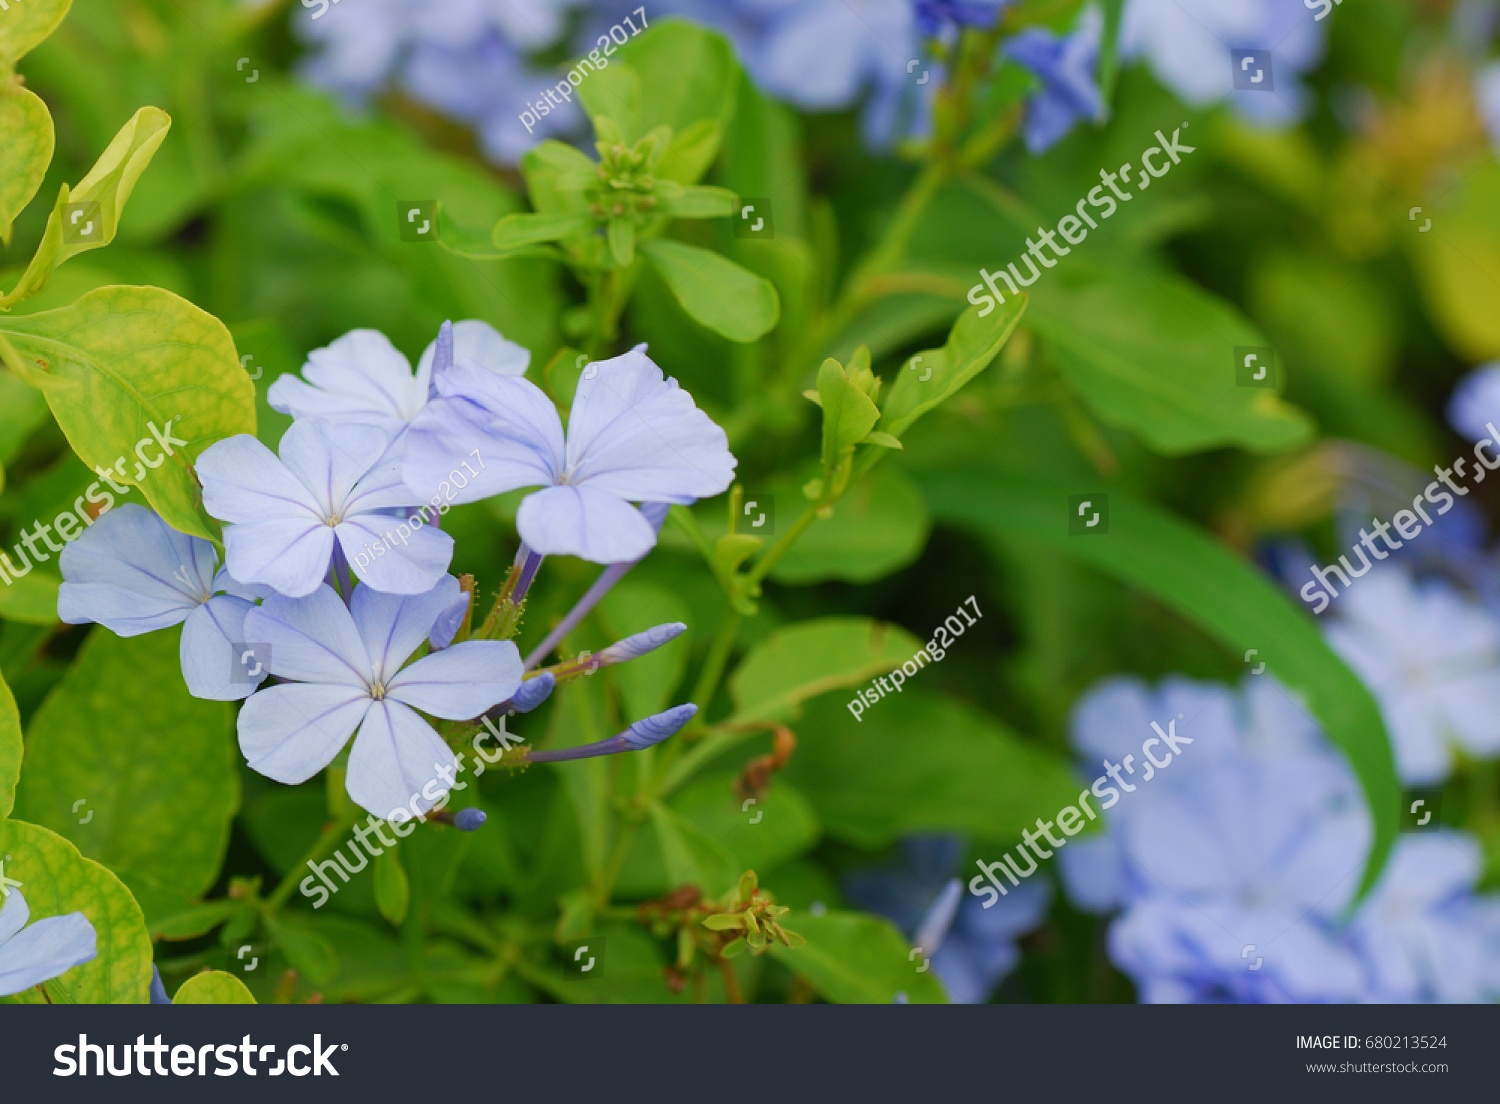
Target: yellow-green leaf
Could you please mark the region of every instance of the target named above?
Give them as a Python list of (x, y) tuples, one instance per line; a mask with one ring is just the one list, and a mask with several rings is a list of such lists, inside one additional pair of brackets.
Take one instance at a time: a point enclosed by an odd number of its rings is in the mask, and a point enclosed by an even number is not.
[(15, 820), (0, 821), (0, 856), (5, 856), (5, 876), (19, 883), (34, 920), (82, 911), (96, 932), (97, 956), (92, 960), (63, 974), (55, 983), (72, 1003), (146, 1004), (152, 975), (151, 943), (141, 909), (125, 886), (105, 867), (83, 857), (71, 843), (45, 828)]
[(54, 151), (54, 127), (46, 106), (35, 94), (17, 84), (10, 83), (0, 73), (0, 243), (10, 245), (13, 221), (35, 195), (42, 182)]
[(18, 781), (23, 751), (22, 733), (17, 705), (2, 673), (0, 673), (0, 819), (8, 817), (14, 806), (15, 790)]
[(45, 285), (52, 272), (71, 257), (109, 244), (115, 237), (122, 212), (135, 185), (166, 136), (172, 122), (166, 113), (154, 107), (142, 107), (114, 138), (89, 173), (73, 189), (63, 184), (37, 251), (17, 287), (0, 301), (0, 309), (35, 294)]
[(180, 986), (173, 1000), (173, 1004), (223, 1004), (252, 1005), (257, 1003), (251, 993), (240, 980), (231, 974), (221, 971), (208, 971), (194, 976)]
[[(68, 307), (0, 320), (0, 355), (11, 370), (42, 391), (74, 451), (90, 467), (115, 468), (117, 482), (139, 485), (152, 506), (176, 529), (210, 539), (214, 537), (197, 508), (198, 486), (189, 465), (211, 444), (229, 435), (255, 433), (255, 386), (240, 366), (231, 336), (220, 321), (182, 298), (158, 288), (102, 287)], [(169, 458), (160, 442), (168, 432), (177, 441)]]
[(9, 0), (8, 10), (0, 11), (0, 78), (4, 77), (17, 61), (50, 36), (69, 11), (72, 0)]

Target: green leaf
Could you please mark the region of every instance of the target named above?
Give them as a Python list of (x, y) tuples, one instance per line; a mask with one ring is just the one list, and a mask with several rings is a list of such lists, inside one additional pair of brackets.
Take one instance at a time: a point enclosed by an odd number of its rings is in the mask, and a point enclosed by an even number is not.
[(1305, 413), (1283, 402), (1275, 390), (1238, 385), (1235, 372), (1234, 347), (1268, 345), (1266, 339), (1233, 307), (1178, 275), (1141, 269), (1088, 271), (1076, 266), (1035, 291), (1027, 322), (1049, 346), (1062, 372), (1092, 412), (1103, 422), (1131, 430), (1156, 451), (1174, 456), (1233, 444), (1258, 453), (1281, 451), (1305, 442), (1313, 431)]
[(657, 802), (650, 806), (650, 818), (671, 886), (695, 885), (708, 896), (716, 896), (734, 884), (740, 873), (740, 863), (722, 845), (668, 807)]
[(11, 0), (8, 11), (0, 12), (0, 79), (5, 78), (14, 64), (50, 36), (68, 13), (72, 0)]
[[(233, 342), (222, 322), (185, 300), (159, 288), (105, 287), (87, 294), (71, 306), (24, 316), (0, 317), (0, 352), (10, 369), (42, 391), (75, 453), (90, 467), (116, 468), (118, 482), (139, 485), (153, 508), (177, 530), (210, 539), (214, 536), (197, 510), (198, 486), (190, 466), (211, 443), (233, 434), (254, 434), (255, 386), (240, 365)], [(169, 432), (187, 446), (172, 445), (174, 454), (152, 469), (139, 461), (164, 455), (157, 431), (163, 435)]]
[(687, 188), (683, 196), (663, 201), (659, 208), (660, 213), (676, 218), (697, 219), (722, 218), (732, 217), (736, 213), (738, 198), (734, 193), (722, 188), (695, 186)]
[(913, 831), (951, 831), (1007, 845), (1040, 816), (1049, 819), (1075, 801), (1083, 785), (1076, 780), (1066, 760), (1019, 739), (1000, 722), (954, 700), (930, 693), (908, 683), (900, 693), (886, 693), (856, 718), (846, 701), (832, 698), (809, 704), (799, 731), (808, 733), (787, 767), (786, 777), (810, 801), (827, 833), (864, 848), (878, 849)]
[(914, 561), (925, 546), (930, 529), (929, 509), (919, 489), (899, 468), (883, 464), (854, 486), (834, 505), (831, 517), (814, 523), (775, 566), (769, 576), (776, 583), (802, 585), (836, 579), (853, 583), (868, 583), (886, 576)]
[(96, 932), (96, 958), (65, 973), (56, 983), (73, 1003), (147, 1004), (153, 951), (141, 909), (124, 885), (108, 869), (82, 856), (73, 844), (45, 828), (17, 820), (0, 820), (0, 856), (5, 856), (5, 875), (20, 884), (33, 920), (82, 911)]
[(377, 904), (382, 915), (394, 926), (400, 926), (407, 914), (410, 898), (409, 884), (396, 848), (389, 848), (382, 851), (374, 860), (374, 888)]
[[(177, 632), (158, 632), (125, 641), (101, 628), (91, 632), (72, 667), (40, 707), (30, 725), (25, 773), (17, 794), (18, 815), (68, 837), (86, 854), (126, 877), (141, 875), (177, 898), (197, 898), (214, 884), (228, 844), (229, 826), (238, 804), (237, 757), (228, 703), (193, 699), (182, 682)], [(142, 903), (152, 913), (149, 896)]]
[[(17, 287), (0, 300), (0, 309), (39, 292), (55, 269), (75, 255), (110, 244), (114, 239), (123, 210), (137, 181), (166, 137), (172, 121), (166, 114), (153, 106), (139, 109), (112, 141), (88, 175), (71, 189), (64, 183), (47, 224), (42, 241)], [(100, 225), (86, 237), (74, 232), (87, 225), (81, 219), (98, 220)], [(97, 211), (79, 208), (79, 204), (97, 204)]]
[(829, 1002), (856, 1004), (890, 1004), (903, 992), (911, 1003), (946, 1003), (946, 994), (930, 969), (918, 972), (924, 964), (920, 956), (910, 957), (912, 948), (890, 921), (860, 913), (829, 910), (821, 915), (794, 911), (781, 919), (784, 926), (806, 938), (806, 945), (793, 949), (773, 943), (769, 952), (772, 957), (807, 982)]
[(555, 140), (548, 140), (528, 151), (522, 159), (522, 170), (532, 202), (537, 211), (552, 214), (586, 214), (587, 204), (581, 192), (598, 181), (596, 162), (574, 147)]
[[(34, 571), (6, 584), (0, 578), (0, 618), (35, 625), (52, 625), (58, 623), (57, 602), (61, 579), (51, 575), (38, 574)], [(0, 561), (0, 567), (5, 567), (5, 561)]]
[(1364, 791), (1376, 830), (1361, 884), (1361, 896), (1371, 888), (1384, 865), (1397, 834), (1401, 791), (1381, 714), (1368, 689), (1328, 647), (1316, 623), (1264, 575), (1204, 533), (1152, 505), (1111, 492), (1109, 532), (1101, 536), (1069, 537), (1065, 511), (1070, 489), (1039, 484), (1035, 479), (990, 469), (936, 477), (923, 484), (938, 519), (969, 528), (993, 542), (1031, 541), (1144, 591), (1221, 641), (1236, 658), (1254, 647), (1270, 672), (1298, 697), (1347, 757)]
[(701, 179), (712, 165), (719, 150), (724, 128), (717, 119), (706, 118), (699, 120), (674, 136), (656, 165), (656, 174), (659, 179), (671, 180), (685, 185)]
[(802, 702), (819, 695), (860, 685), (901, 665), (923, 646), (902, 628), (860, 617), (829, 617), (800, 622), (774, 632), (745, 657), (730, 680), (730, 690), (737, 709), (732, 722), (779, 721), (798, 716)]
[(221, 971), (207, 971), (190, 978), (180, 986), (173, 999), (173, 1004), (253, 1005), (257, 1003), (245, 985), (234, 975)]
[(924, 352), (910, 361), (906, 367), (920, 370), (902, 370), (894, 383), (884, 406), (880, 430), (900, 438), (917, 419), (955, 394), (990, 363), (1011, 335), (1027, 305), (1026, 297), (1022, 296), (1007, 300), (981, 318), (977, 308), (970, 307), (956, 321), (943, 348)]
[(716, 253), (677, 242), (660, 239), (641, 243), (641, 250), (654, 264), (677, 301), (690, 317), (734, 342), (747, 343), (757, 340), (775, 326), (780, 312), (779, 298), (773, 284)]
[[(33, 93), (17, 84), (10, 83), (0, 71), (0, 242), (8, 246), (11, 241), (13, 220), (28, 204), (40, 187), (53, 155), (55, 138), (52, 120), (43, 101)], [(4, 26), (5, 19), (0, 15), (0, 29)]]
[(284, 917), (266, 917), (266, 925), (271, 935), (290, 963), (314, 985), (321, 986), (333, 978), (339, 971), (340, 959), (334, 948), (324, 936), (301, 922)]
[(821, 832), (819, 820), (809, 799), (779, 776), (768, 791), (751, 803), (737, 795), (733, 787), (735, 775), (719, 772), (696, 778), (671, 798), (670, 807), (707, 837), (717, 841), (736, 859), (739, 869), (771, 870), (803, 854), (815, 845)]
[(823, 362), (817, 375), (817, 389), (823, 414), (822, 433), (822, 462), (826, 473), (833, 473), (844, 463), (849, 451), (870, 432), (882, 415), (873, 400), (847, 377), (843, 368), (837, 361), (830, 358)]
[(626, 65), (617, 63), (592, 74), (578, 89), (579, 101), (592, 120), (602, 116), (615, 125), (618, 135), (606, 127), (599, 127), (601, 140), (610, 141), (620, 138), (625, 145), (632, 145), (651, 128), (640, 125), (642, 90), (639, 76)]
[(13, 695), (1, 672), (0, 675), (0, 820), (8, 817), (14, 807), (16, 787), (19, 778), (23, 753), (22, 733), (19, 714)]
[[(634, 117), (629, 120), (613, 112), (606, 111), (620, 126), (631, 144), (658, 126), (667, 125), (678, 135), (705, 118), (727, 127), (734, 113), (735, 97), (741, 72), (731, 46), (721, 35), (686, 21), (672, 20), (651, 27), (620, 50), (610, 68), (590, 76), (579, 93), (591, 115), (602, 113), (588, 105), (598, 101), (590, 84), (624, 68), (638, 78), (638, 99)], [(694, 178), (679, 180), (689, 184)]]
[(223, 899), (191, 906), (187, 909), (150, 923), (151, 938), (177, 941), (198, 938), (224, 922), (237, 913), (250, 907), (247, 902), (233, 899)]
[(501, 219), (493, 230), (492, 243), (496, 249), (505, 252), (540, 243), (554, 241), (591, 231), (597, 225), (592, 216), (585, 214), (513, 214)]

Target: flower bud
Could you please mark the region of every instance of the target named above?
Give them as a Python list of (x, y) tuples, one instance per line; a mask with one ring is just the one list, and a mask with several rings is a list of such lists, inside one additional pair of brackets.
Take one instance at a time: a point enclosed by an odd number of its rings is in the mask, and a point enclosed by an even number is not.
[(482, 809), (470, 807), (460, 810), (455, 814), (454, 823), (459, 830), (470, 832), (478, 830), (487, 820), (487, 815)]

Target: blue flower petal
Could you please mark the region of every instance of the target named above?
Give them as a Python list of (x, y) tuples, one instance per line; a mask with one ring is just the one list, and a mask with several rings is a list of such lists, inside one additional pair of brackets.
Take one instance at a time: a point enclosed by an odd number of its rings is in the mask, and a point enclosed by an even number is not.
[(59, 595), (59, 618), (68, 624), (101, 623), (120, 636), (134, 636), (179, 623), (210, 594), (214, 572), (214, 550), (209, 542), (177, 532), (152, 511), (135, 504), (125, 504), (100, 516), (89, 529), (65, 547), (59, 560), (64, 579)]
[(220, 595), (194, 610), (184, 624), (180, 644), (180, 657), (184, 679), (190, 694), (201, 699), (225, 701), (247, 698), (270, 673), (265, 670), (252, 680), (236, 653), (237, 648), (247, 643), (244, 631), (245, 616), (255, 605), (238, 597)]
[(333, 589), (325, 585), (306, 598), (294, 599), (277, 595), (246, 614), (244, 631), (252, 642), (268, 644), (272, 652), (266, 662), (273, 675), (283, 678), (345, 686), (367, 691), (375, 677), (368, 651), (351, 614)]
[(306, 781), (333, 760), (373, 706), (366, 689), (318, 683), (287, 683), (261, 690), (246, 700), (239, 713), (237, 722), (239, 745), (251, 768), (278, 782), (294, 786)]
[(461, 593), (457, 579), (444, 576), (438, 583), (420, 594), (404, 596), (378, 591), (366, 585), (357, 586), (351, 599), (350, 614), (370, 660), (373, 681), (387, 684), (410, 656), (429, 635), (435, 620)]
[(387, 682), (388, 696), (432, 715), (453, 720), (476, 718), (492, 707), (511, 698), (522, 683), (522, 662), (516, 646), (510, 641), (467, 641), (424, 657), (398, 673)]
[(619, 497), (591, 486), (562, 486), (548, 488), (525, 497), (518, 510), (516, 522), (519, 533), (529, 547), (544, 555), (571, 555), (600, 564), (637, 560), (651, 550), (656, 542), (656, 533), (638, 510)]
[(97, 955), (95, 930), (81, 911), (66, 915), (39, 920), (0, 946), (0, 996), (14, 995), (43, 982), (60, 976), (75, 967), (93, 959)]
[(388, 699), (372, 704), (349, 755), (346, 788), (351, 799), (375, 816), (390, 820), (398, 810), (406, 809), (408, 818), (428, 811), (450, 787), (458, 765), (453, 752), (412, 709), (398, 701)]

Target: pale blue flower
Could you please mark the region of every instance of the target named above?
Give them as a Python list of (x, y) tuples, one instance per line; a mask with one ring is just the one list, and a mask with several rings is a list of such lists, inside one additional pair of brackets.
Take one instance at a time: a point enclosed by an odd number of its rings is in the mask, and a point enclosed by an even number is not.
[(121, 637), (130, 637), (183, 623), (179, 655), (185, 681), (193, 696), (214, 700), (236, 700), (248, 696), (266, 675), (251, 679), (237, 664), (236, 646), (244, 643), (243, 623), (246, 614), (268, 590), (238, 583), (222, 568), (215, 570), (216, 552), (208, 541), (177, 532), (150, 509), (127, 503), (101, 515), (88, 530), (65, 547), (59, 560), (64, 580), (58, 598), (58, 617), (66, 624), (99, 623)]
[(242, 583), (264, 583), (287, 597), (304, 597), (314, 592), (328, 575), (336, 543), (349, 563), (360, 563), (360, 578), (375, 588), (397, 594), (427, 593), (443, 576), (452, 557), (453, 539), (430, 524), (411, 528), (398, 540), (391, 537), (399, 520), (385, 511), (421, 504), (402, 483), (398, 460), (386, 456), (391, 434), (377, 426), (304, 418), (293, 423), (280, 442), (280, 458), (250, 435), (238, 435), (215, 443), (200, 455), (197, 466), (207, 512), (227, 524), (224, 533), (228, 571)]
[(1330, 644), (1365, 683), (1379, 702), (1403, 781), (1413, 787), (1441, 782), (1451, 772), (1454, 746), (1479, 759), (1500, 755), (1500, 624), (1490, 610), (1466, 600), (1445, 581), (1434, 579), (1417, 582), (1401, 567), (1384, 565), (1367, 576), (1355, 580), (1339, 602), (1337, 618), (1324, 629)]
[[(1270, 125), (1292, 123), (1306, 113), (1309, 95), (1300, 78), (1320, 61), (1325, 43), (1324, 22), (1314, 20), (1302, 0), (1127, 0), (1121, 24), (1121, 55), (1125, 58), (1144, 57), (1158, 80), (1189, 105), (1202, 108), (1227, 97), (1236, 112), (1253, 122)], [(1232, 52), (1235, 48), (1272, 50), (1272, 91), (1234, 90)]]
[(578, 384), (565, 437), (557, 410), (538, 387), (523, 379), (496, 375), (464, 360), (438, 380), (440, 395), (413, 420), (407, 436), (404, 469), (407, 484), (419, 499), (430, 499), (459, 458), (479, 449), (485, 468), (455, 495), (458, 502), (471, 502), (534, 485), (545, 488), (521, 501), (516, 524), (526, 546), (540, 555), (573, 555), (602, 564), (636, 560), (654, 547), (657, 532), (632, 502), (685, 503), (722, 493), (732, 482), (736, 463), (723, 430), (695, 406), (690, 395), (662, 373), (640, 346), (622, 356), (599, 363)]
[(482, 321), (472, 320), (444, 324), (441, 334), (424, 352), (414, 375), (409, 361), (383, 334), (373, 330), (355, 330), (309, 355), (301, 377), (284, 374), (270, 386), (267, 398), (273, 409), (297, 419), (316, 417), (339, 422), (355, 422), (376, 425), (394, 434), (403, 429), (435, 393), (432, 384), (435, 366), (441, 374), (457, 358), (470, 359), (501, 375), (524, 375), (531, 354)]
[(1099, 119), (1105, 110), (1096, 79), (1104, 17), (1096, 6), (1085, 9), (1076, 31), (1062, 38), (1040, 28), (1026, 30), (1009, 41), (1003, 48), (1006, 55), (1031, 71), (1042, 80), (1042, 88), (1029, 101), (1023, 135), (1028, 148), (1034, 154), (1047, 150), (1066, 135), (1078, 121)]
[(470, 720), (513, 695), (522, 682), (521, 660), (512, 642), (472, 641), (460, 643), (401, 666), (427, 639), (434, 621), (451, 602), (459, 584), (449, 576), (425, 594), (410, 596), (387, 595), (362, 584), (355, 589), (349, 607), (326, 585), (299, 601), (275, 595), (246, 617), (246, 633), (270, 645), (270, 673), (289, 681), (260, 691), (247, 700), (238, 717), (239, 744), (251, 768), (277, 781), (295, 786), (327, 766), (357, 731), (348, 759), (346, 787), (351, 799), (377, 817), (387, 818), (403, 808), (408, 818), (426, 811), (452, 786), (455, 755), (416, 710), (450, 720)]
[[(1490, 422), (1500, 422), (1500, 360), (1481, 365), (1466, 375), (1457, 385), (1451, 395), (1446, 408), (1447, 420), (1457, 432), (1474, 442), (1495, 437), (1487, 427)], [(1500, 96), (1500, 65), (1496, 65), (1497, 96)]]
[(19, 890), (12, 888), (6, 891), (0, 911), (0, 997), (15, 995), (43, 982), (59, 977), (67, 971), (94, 959), (97, 953), (95, 929), (81, 911), (43, 919), (26, 927), (30, 915), (27, 903)]
[(1442, 831), (1404, 836), (1393, 853), (1385, 873), (1350, 925), (1349, 937), (1368, 966), (1371, 989), (1368, 999), (1380, 1003), (1485, 1003), (1500, 997), (1500, 897), (1473, 895), (1484, 866), (1478, 843), (1464, 833)]
[[(1109, 835), (1075, 838), (1058, 855), (1064, 884), (1076, 905), (1094, 911), (1120, 910), (1109, 931), (1110, 954), (1147, 1002), (1320, 1002), (1494, 999), (1500, 992), (1500, 900), (1471, 893), (1481, 867), (1473, 844), (1453, 832), (1401, 838), (1373, 892), (1345, 922), (1371, 843), (1370, 817), (1352, 772), (1307, 714), (1268, 676), (1248, 678), (1242, 690), (1169, 678), (1154, 692), (1135, 680), (1111, 679), (1082, 698), (1074, 713), (1073, 736), (1089, 776), (1136, 759), (1118, 778), (1136, 788), (1112, 800), (1108, 791), (1094, 788)], [(1158, 725), (1175, 720), (1180, 749), (1169, 765), (1145, 780), (1142, 746)]]

